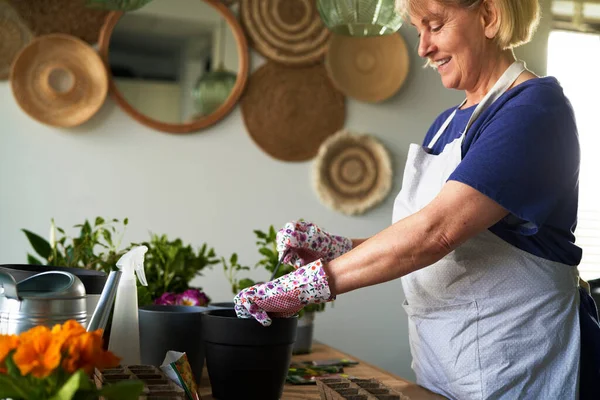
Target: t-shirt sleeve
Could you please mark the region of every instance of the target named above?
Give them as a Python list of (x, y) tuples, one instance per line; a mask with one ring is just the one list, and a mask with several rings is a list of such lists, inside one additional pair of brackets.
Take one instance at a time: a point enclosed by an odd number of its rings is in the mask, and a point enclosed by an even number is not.
[(523, 235), (534, 235), (559, 203), (576, 189), (579, 170), (579, 145), (573, 116), (570, 107), (556, 106), (552, 108), (544, 108), (533, 105), (520, 105), (501, 110), (488, 122), (480, 130), (468, 149), (461, 162), (449, 178), (469, 185), (497, 202), (512, 214), (504, 221), (511, 221), (511, 228)]

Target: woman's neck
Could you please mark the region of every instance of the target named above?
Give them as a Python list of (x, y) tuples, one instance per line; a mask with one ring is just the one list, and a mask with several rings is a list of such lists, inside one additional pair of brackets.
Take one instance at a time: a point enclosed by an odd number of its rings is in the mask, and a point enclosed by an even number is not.
[(477, 83), (471, 88), (465, 91), (466, 95), (466, 103), (460, 108), (464, 109), (479, 103), (492, 88), (506, 70), (512, 65), (515, 60), (515, 57), (512, 50), (506, 50), (497, 54), (497, 57), (488, 57), (486, 61), (482, 66)]

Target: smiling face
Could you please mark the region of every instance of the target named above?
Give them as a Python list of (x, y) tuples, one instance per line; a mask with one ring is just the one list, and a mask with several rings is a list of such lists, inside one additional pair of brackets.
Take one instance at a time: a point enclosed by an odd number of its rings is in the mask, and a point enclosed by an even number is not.
[(467, 91), (476, 89), (493, 60), (501, 53), (499, 46), (488, 37), (491, 33), (489, 16), (482, 6), (473, 9), (444, 5), (435, 0), (418, 0), (418, 7), (412, 7), (409, 14), (411, 23), (416, 29), (420, 39), (418, 51), (420, 57), (426, 58), (430, 64), (439, 72), (444, 87)]

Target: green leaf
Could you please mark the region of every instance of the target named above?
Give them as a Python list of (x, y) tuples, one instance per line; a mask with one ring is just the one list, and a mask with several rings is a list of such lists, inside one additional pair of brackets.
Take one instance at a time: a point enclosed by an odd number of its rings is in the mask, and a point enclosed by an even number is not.
[(57, 231), (64, 235), (65, 233), (64, 229), (63, 229), (59, 227), (55, 228), (57, 229)]
[(266, 233), (263, 232), (259, 230), (254, 230), (254, 232), (257, 237), (262, 239), (266, 239), (267, 237)]
[[(152, 303), (152, 294), (148, 288), (148, 287), (138, 284), (137, 290), (138, 298), (138, 306), (143, 306), (148, 305)], [(159, 296), (163, 293), (161, 293), (157, 295)]]
[(127, 219), (129, 218), (125, 218), (123, 222), (123, 225), (126, 225), (124, 226), (128, 225), (129, 220)]
[(21, 376), (20, 370), (14, 361), (12, 356), (9, 356), (5, 358), (5, 364), (7, 371), (8, 375), (15, 377), (17, 377)]
[(30, 398), (28, 392), (25, 388), (27, 387), (27, 383), (25, 379), (21, 379), (10, 376), (6, 374), (0, 374), (0, 399), (26, 399)]
[(55, 395), (50, 398), (50, 400), (72, 400), (76, 393), (80, 390), (87, 390), (91, 389), (91, 384), (88, 377), (83, 370), (79, 370), (71, 376), (59, 390)]
[(238, 260), (238, 255), (235, 253), (233, 253), (230, 259), (230, 263), (233, 265), (237, 264)]
[(259, 251), (262, 255), (264, 255), (268, 257), (272, 257), (275, 256), (275, 253), (271, 250), (267, 248), (260, 248)]
[(103, 224), (104, 224), (105, 220), (101, 217), (96, 217), (95, 222), (95, 224), (93, 225), (97, 226)]
[(32, 247), (33, 247), (37, 254), (46, 259), (51, 255), (52, 249), (48, 241), (36, 234), (27, 230), (23, 229), (22, 231), (25, 233)]
[(104, 230), (103, 229), (102, 234), (105, 240), (108, 244), (112, 246), (112, 238), (111, 234), (109, 230)]
[(100, 395), (104, 397), (107, 400), (137, 400), (143, 391), (144, 385), (142, 381), (134, 380), (126, 380), (112, 384), (104, 386), (100, 391)]
[(253, 286), (255, 283), (256, 282), (251, 279), (247, 278), (243, 279), (241, 279), (238, 283), (238, 289), (240, 290)]
[(28, 252), (27, 256), (27, 260), (28, 264), (35, 265), (44, 265), (40, 261), (30, 254)]

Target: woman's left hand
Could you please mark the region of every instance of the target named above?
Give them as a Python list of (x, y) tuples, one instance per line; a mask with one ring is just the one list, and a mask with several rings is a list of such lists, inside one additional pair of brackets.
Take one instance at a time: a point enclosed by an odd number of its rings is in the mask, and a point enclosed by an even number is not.
[(275, 280), (243, 289), (234, 299), (236, 315), (240, 318), (254, 318), (264, 326), (269, 326), (272, 322), (269, 314), (274, 317), (290, 317), (297, 313), (308, 304), (328, 302), (334, 300), (329, 287), (328, 278), (324, 270), (322, 261), (319, 259)]

